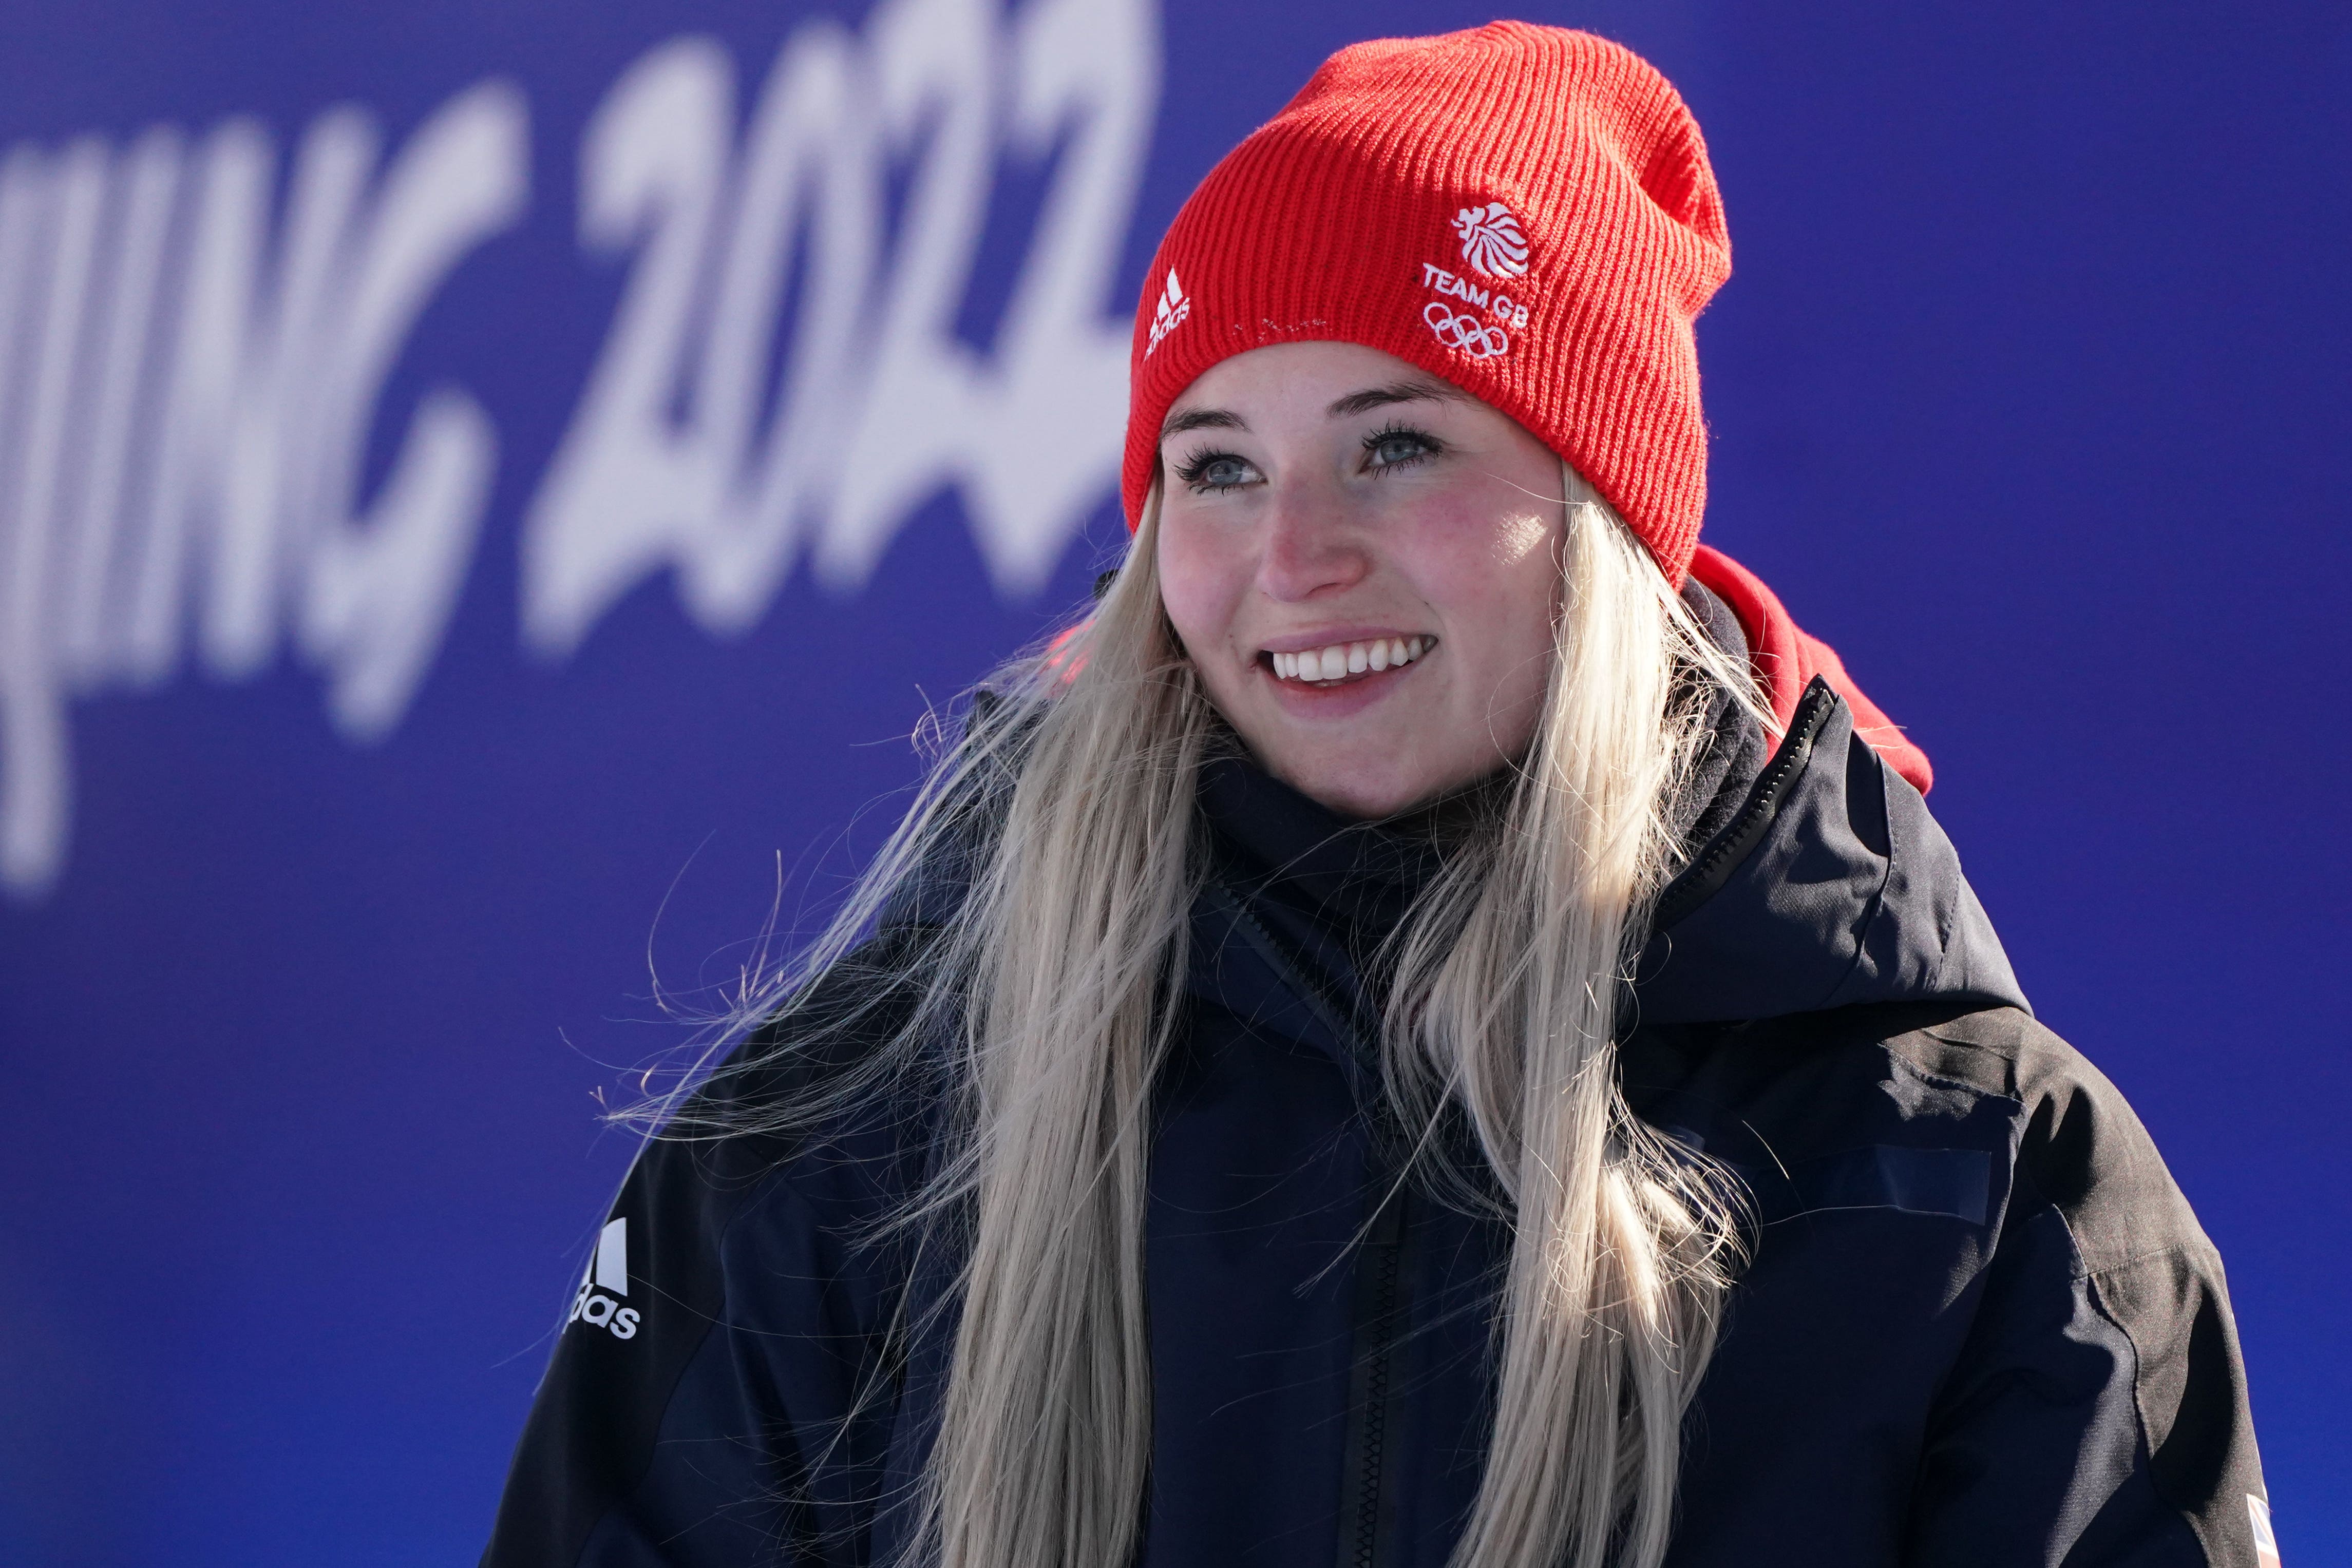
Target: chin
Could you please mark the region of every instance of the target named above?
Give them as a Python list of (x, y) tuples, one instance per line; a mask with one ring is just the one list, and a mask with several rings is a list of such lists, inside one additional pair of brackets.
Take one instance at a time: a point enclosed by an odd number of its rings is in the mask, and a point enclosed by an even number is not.
[(1286, 783), (1335, 813), (1356, 820), (1372, 820), (1394, 815), (1441, 791), (1441, 782), (1398, 776), (1392, 768), (1326, 765), (1277, 767), (1273, 769)]

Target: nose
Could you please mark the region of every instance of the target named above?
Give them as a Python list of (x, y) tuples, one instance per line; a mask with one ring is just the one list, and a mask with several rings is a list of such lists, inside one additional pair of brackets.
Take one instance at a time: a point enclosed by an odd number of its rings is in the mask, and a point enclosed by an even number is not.
[(1308, 477), (1293, 477), (1276, 485), (1265, 521), (1264, 546), (1260, 562), (1259, 587), (1269, 597), (1280, 602), (1302, 601), (1322, 591), (1351, 586), (1364, 578), (1370, 564), (1360, 532), (1349, 516), (1345, 498), (1331, 486)]

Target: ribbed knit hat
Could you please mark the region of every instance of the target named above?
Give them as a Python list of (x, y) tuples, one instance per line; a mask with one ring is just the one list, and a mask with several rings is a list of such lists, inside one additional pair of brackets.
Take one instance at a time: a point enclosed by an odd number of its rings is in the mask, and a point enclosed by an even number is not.
[(1275, 343), (1336, 340), (1380, 349), (1459, 386), (1514, 418), (1587, 476), (1641, 537), (1670, 580), (1681, 583), (1696, 543), (1706, 500), (1706, 446), (1692, 323), (1730, 269), (1721, 201), (1696, 124), (1670, 83), (1630, 50), (1586, 33), (1500, 21), (1468, 32), (1359, 44), (1331, 56), (1291, 102), (1216, 165), (1177, 215), (1149, 272), (1134, 333), (1122, 501), (1134, 527), (1155, 476), (1159, 429), (1171, 403), (1204, 371), (1229, 356)]

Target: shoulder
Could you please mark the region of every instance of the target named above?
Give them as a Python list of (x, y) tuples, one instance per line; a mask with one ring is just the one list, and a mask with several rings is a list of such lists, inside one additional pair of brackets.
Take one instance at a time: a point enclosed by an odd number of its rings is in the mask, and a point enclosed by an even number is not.
[(2143, 1124), (2116, 1086), (2086, 1057), (2021, 1009), (1922, 1003), (1857, 1007), (1738, 1025), (1696, 1026), (1657, 1030), (1629, 1042), (1624, 1061), (1628, 1092), (1647, 1119), (1664, 1124), (1679, 1113), (1722, 1125), (1736, 1124), (1753, 1132), (1746, 1155), (1719, 1151), (1736, 1163), (1822, 1153), (1864, 1141), (1923, 1147), (1979, 1149), (2016, 1173), (2019, 1200), (2054, 1206), (2081, 1240), (2091, 1270), (2124, 1261), (2153, 1246), (2205, 1242)]
[(935, 1076), (903, 1048), (908, 1031), (918, 1027), (928, 932), (903, 926), (886, 931), (844, 955), (746, 1035), (704, 1082), (677, 1106), (640, 1155), (638, 1176), (706, 1194), (719, 1218), (743, 1207), (754, 1192), (782, 1182), (811, 1197), (877, 1203), (903, 1193), (936, 1125)]
[(861, 1071), (912, 1016), (906, 953), (871, 945), (851, 954), (749, 1037), (643, 1149), (599, 1230), (515, 1458), (486, 1563), (579, 1562), (593, 1538), (660, 1542), (681, 1561), (747, 1561), (773, 1547), (772, 1500), (829, 1459), (846, 1417), (887, 1368), (889, 1325), (909, 1268), (875, 1222), (895, 1212), (920, 1170), (926, 1125), (880, 1095), (828, 1092), (859, 1086)]
[(1643, 1119), (1727, 1163), (1748, 1187), (1763, 1226), (1827, 1211), (1890, 1210), (1963, 1220), (1971, 1237), (1949, 1238), (1957, 1251), (1938, 1266), (1979, 1266), (2043, 1218), (2053, 1222), (2038, 1245), (2067, 1279), (2105, 1281), (2100, 1292), (2118, 1297), (2180, 1289), (2189, 1273), (2220, 1281), (2219, 1259), (2144, 1126), (2116, 1085), (2080, 1052), (2021, 1009), (1908, 1004), (1853, 1008), (1736, 1026), (1676, 1029), (1629, 1043), (1624, 1067), (1629, 1098)]
[(904, 953), (884, 942), (855, 950), (750, 1036), (645, 1144), (609, 1210), (559, 1348), (558, 1365), (643, 1385), (639, 1399), (659, 1405), (695, 1357), (740, 1331), (793, 1340), (814, 1317), (831, 1313), (870, 1327), (880, 1321), (907, 1267), (883, 1223), (901, 1210), (923, 1177), (931, 1121), (906, 1082), (877, 1082), (867, 1068), (912, 1014)]
[[(1913, 1005), (1844, 1009), (1738, 1027), (1692, 1027), (1628, 1042), (1627, 1094), (1643, 1118), (1730, 1166), (1755, 1201), (1756, 1241), (1708, 1401), (1722, 1435), (1755, 1434), (1744, 1455), (1766, 1451), (1799, 1412), (1829, 1407), (1812, 1441), (1832, 1452), (1850, 1427), (1911, 1431), (1912, 1509), (1952, 1542), (1999, 1541), (1966, 1561), (2008, 1561), (2078, 1529), (2084, 1542), (2141, 1528), (2154, 1540), (2197, 1543), (2210, 1563), (2246, 1563), (2247, 1513), (2264, 1495), (2222, 1265), (2138, 1117), (2100, 1069), (2021, 1009)], [(1827, 1399), (1810, 1367), (1863, 1369)], [(2106, 1499), (2095, 1521), (2073, 1520), (2071, 1488)]]
[(2188, 1248), (2210, 1252), (2210, 1245), (2140, 1120), (2109, 1078), (2066, 1041), (2019, 1009), (2002, 1009), (1966, 1014), (1889, 1038), (1886, 1047), (1924, 1072), (1962, 1083), (2012, 1105), (2019, 1186), (2063, 1217), (2086, 1275), (2126, 1268), (2154, 1254)]
[[(794, 1291), (776, 1282), (794, 1280), (814, 1290), (824, 1281), (878, 1303), (903, 1269), (877, 1236), (921, 1185), (937, 1118), (915, 1073), (877, 1071), (915, 1016), (920, 987), (908, 978), (915, 952), (903, 934), (877, 938), (846, 955), (750, 1032), (646, 1140), (610, 1208), (571, 1322), (574, 1328), (627, 1308), (662, 1353), (636, 1359), (680, 1363), (717, 1323), (747, 1312), (761, 1316), (794, 1305)], [(594, 1310), (592, 1296), (607, 1287), (615, 1300)]]

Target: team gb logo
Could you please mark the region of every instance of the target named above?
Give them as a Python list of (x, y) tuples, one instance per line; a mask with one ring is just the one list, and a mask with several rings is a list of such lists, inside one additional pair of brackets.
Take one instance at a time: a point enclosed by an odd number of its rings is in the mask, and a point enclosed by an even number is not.
[(1528, 267), (1528, 244), (1516, 218), (1502, 203), (1462, 208), (1453, 219), (1454, 230), (1461, 238), (1463, 257), (1470, 267), (1490, 277), (1515, 277), (1525, 274)]

